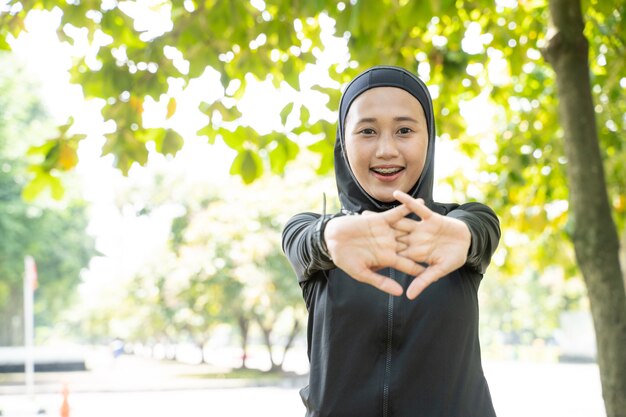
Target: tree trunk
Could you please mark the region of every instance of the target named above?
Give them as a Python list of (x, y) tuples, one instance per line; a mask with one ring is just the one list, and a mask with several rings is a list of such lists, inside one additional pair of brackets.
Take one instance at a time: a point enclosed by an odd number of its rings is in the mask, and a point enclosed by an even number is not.
[(197, 346), (200, 351), (201, 355), (201, 364), (207, 364), (208, 362), (205, 353), (205, 349), (206, 340), (209, 338), (204, 338), (202, 339), (197, 341)]
[(238, 324), (240, 332), (241, 337), (242, 359), (242, 363), (240, 369), (247, 369), (247, 352), (249, 329), (249, 319), (241, 315), (238, 318)]
[(622, 267), (622, 278), (624, 278), (624, 287), (626, 287), (626, 230), (624, 230), (624, 235), (623, 233), (622, 238), (620, 246), (620, 254), (619, 256), (620, 264)]
[(284, 365), (285, 359), (287, 355), (288, 350), (290, 349), (296, 336), (297, 336), (298, 332), (300, 329), (300, 323), (298, 319), (294, 317), (294, 323), (290, 333), (287, 341), (285, 345), (282, 358), (278, 366), (282, 370)]
[(555, 70), (558, 92), (560, 117), (564, 132), (565, 147), (570, 195), (570, 216), (573, 226), (573, 241), (577, 260), (587, 287), (596, 336), (599, 366), (607, 417), (626, 417), (626, 297), (619, 258), (619, 239), (609, 203), (597, 131), (590, 83), (588, 57), (588, 43), (583, 34), (583, 22), (580, 0), (550, 0), (550, 12), (555, 31), (544, 52), (545, 57)]
[(279, 369), (279, 365), (275, 362), (273, 352), (273, 347), (271, 342), (271, 338), (272, 328), (265, 326), (261, 318), (257, 315), (254, 316), (258, 324), (262, 331), (264, 339), (268, 352), (271, 364), (271, 368), (270, 371), (275, 371)]

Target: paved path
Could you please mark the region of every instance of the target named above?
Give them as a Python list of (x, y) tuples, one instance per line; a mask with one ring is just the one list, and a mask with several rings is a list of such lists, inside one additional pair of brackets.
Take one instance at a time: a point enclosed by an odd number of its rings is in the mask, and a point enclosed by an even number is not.
[(602, 398), (598, 367), (594, 364), (570, 364), (519, 362), (485, 362), (484, 369), (498, 417), (606, 417)]
[[(114, 368), (86, 373), (38, 374), (36, 408), (23, 394), (23, 387), (15, 384), (19, 382), (19, 375), (10, 380), (0, 375), (0, 407), (3, 411), (3, 417), (32, 416), (37, 407), (45, 410), (47, 416), (58, 416), (62, 400), (60, 392), (61, 381), (66, 380), (70, 387), (71, 417), (145, 417), (249, 416), (287, 417), (304, 416), (297, 389), (304, 383), (304, 377), (270, 382), (281, 386), (261, 386), (255, 381), (210, 380), (190, 376), (184, 372), (198, 368), (171, 364), (155, 364), (150, 361), (130, 357), (117, 363)], [(499, 417), (605, 417), (597, 367), (593, 364), (559, 364), (512, 362), (486, 362), (485, 371)]]

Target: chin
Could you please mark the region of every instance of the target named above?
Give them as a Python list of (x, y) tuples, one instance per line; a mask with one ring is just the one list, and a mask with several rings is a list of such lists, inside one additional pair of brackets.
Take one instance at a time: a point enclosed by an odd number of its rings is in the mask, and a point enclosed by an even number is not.
[(391, 203), (397, 200), (393, 197), (393, 190), (389, 192), (371, 194), (375, 199), (381, 202), (386, 203)]

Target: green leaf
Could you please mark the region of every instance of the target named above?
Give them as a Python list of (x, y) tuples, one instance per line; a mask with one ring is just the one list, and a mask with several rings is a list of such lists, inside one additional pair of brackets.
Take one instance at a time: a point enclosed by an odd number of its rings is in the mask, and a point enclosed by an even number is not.
[(32, 179), (26, 184), (22, 190), (22, 198), (27, 201), (33, 201), (37, 195), (39, 195), (47, 186), (47, 182), (44, 176), (45, 174), (40, 173)]
[(334, 156), (331, 154), (326, 153), (322, 155), (322, 158), (316, 172), (319, 175), (324, 175), (332, 171), (334, 167)]
[(112, 154), (115, 158), (115, 166), (121, 170), (124, 175), (127, 175), (130, 168), (135, 161), (144, 166), (148, 158), (148, 151), (143, 140), (137, 138), (146, 139), (146, 136), (159, 134), (158, 130), (148, 132), (144, 131), (135, 132), (129, 129), (124, 129), (112, 134), (106, 135), (106, 140), (102, 150), (102, 155)]
[(333, 148), (325, 138), (312, 144), (307, 147), (307, 148), (313, 152), (318, 153), (325, 154), (323, 153), (328, 153), (329, 150)]
[(213, 144), (215, 143), (215, 139), (217, 135), (217, 131), (213, 128), (212, 124), (209, 122), (202, 128), (195, 133), (199, 136), (206, 136), (209, 144)]
[(309, 123), (310, 117), (310, 113), (308, 109), (304, 106), (301, 106), (300, 109), (300, 121), (302, 125), (308, 125)]
[(292, 111), (295, 103), (291, 102), (284, 107), (280, 114), (282, 124), (285, 125), (288, 117)]
[(0, 50), (10, 51), (11, 49), (10, 45), (7, 42), (5, 36), (1, 35), (0, 36)]
[(297, 156), (299, 149), (298, 145), (285, 137), (283, 137), (276, 140), (276, 147), (272, 150), (269, 153), (270, 164), (272, 172), (276, 174), (283, 174), (286, 164)]
[(254, 152), (248, 149), (246, 149), (239, 153), (234, 160), (231, 166), (230, 173), (232, 175), (239, 175), (245, 184), (251, 184), (253, 181), (261, 176), (263, 171), (263, 166), (261, 158)]
[(56, 140), (49, 140), (38, 146), (30, 146), (26, 154), (30, 156), (42, 155), (43, 156), (47, 155), (57, 142)]
[(58, 140), (54, 140), (52, 145), (46, 154), (44, 160), (41, 165), (44, 170), (48, 172), (57, 166), (58, 164), (61, 152), (61, 142)]
[(227, 129), (221, 128), (218, 131), (222, 138), (222, 139), (226, 145), (235, 150), (239, 151), (243, 150), (243, 145), (246, 139), (243, 133), (244, 128), (238, 127), (235, 131), (231, 131)]
[(314, 85), (311, 89), (322, 93), (328, 96), (328, 102), (327, 106), (330, 110), (334, 112), (338, 111), (341, 94), (341, 90), (334, 88), (328, 88), (322, 87), (318, 85)]
[(287, 157), (284, 147), (278, 146), (269, 153), (271, 171), (276, 174), (279, 174), (283, 172), (285, 167), (287, 163)]
[(300, 90), (300, 76), (299, 78), (300, 73), (296, 67), (296, 58), (290, 58), (285, 64), (284, 68), (285, 74), (284, 74), (286, 82), (297, 91)]
[(183, 138), (175, 131), (171, 129), (153, 129), (159, 131), (159, 134), (153, 139), (155, 143), (157, 151), (165, 155), (170, 155), (174, 156), (182, 147), (184, 143)]
[(210, 117), (213, 117), (213, 113), (217, 111), (222, 116), (222, 120), (227, 122), (231, 121), (235, 121), (240, 119), (242, 115), (236, 106), (226, 107), (222, 101), (218, 100), (210, 104), (205, 103), (201, 103), (200, 108), (201, 111), (206, 114)]
[(63, 196), (65, 191), (60, 179), (47, 172), (39, 171), (36, 175), (22, 190), (22, 198), (27, 201), (32, 201), (45, 190), (49, 189), (53, 198), (59, 201)]

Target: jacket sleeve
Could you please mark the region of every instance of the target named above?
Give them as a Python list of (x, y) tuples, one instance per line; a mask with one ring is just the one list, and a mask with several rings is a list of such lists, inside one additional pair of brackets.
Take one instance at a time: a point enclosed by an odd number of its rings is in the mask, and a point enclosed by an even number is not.
[(485, 205), (478, 203), (468, 203), (459, 206), (447, 213), (447, 216), (463, 221), (469, 228), (471, 236), (471, 243), (466, 264), (480, 273), (484, 274), (488, 266), (500, 240), (501, 232), (498, 218), (494, 211)]
[(315, 235), (318, 224), (323, 220), (322, 215), (314, 213), (301, 213), (291, 218), (286, 224), (282, 233), (282, 248), (297, 276), (299, 282), (302, 283), (310, 279), (316, 272), (336, 268), (331, 259), (324, 255), (319, 242)]

